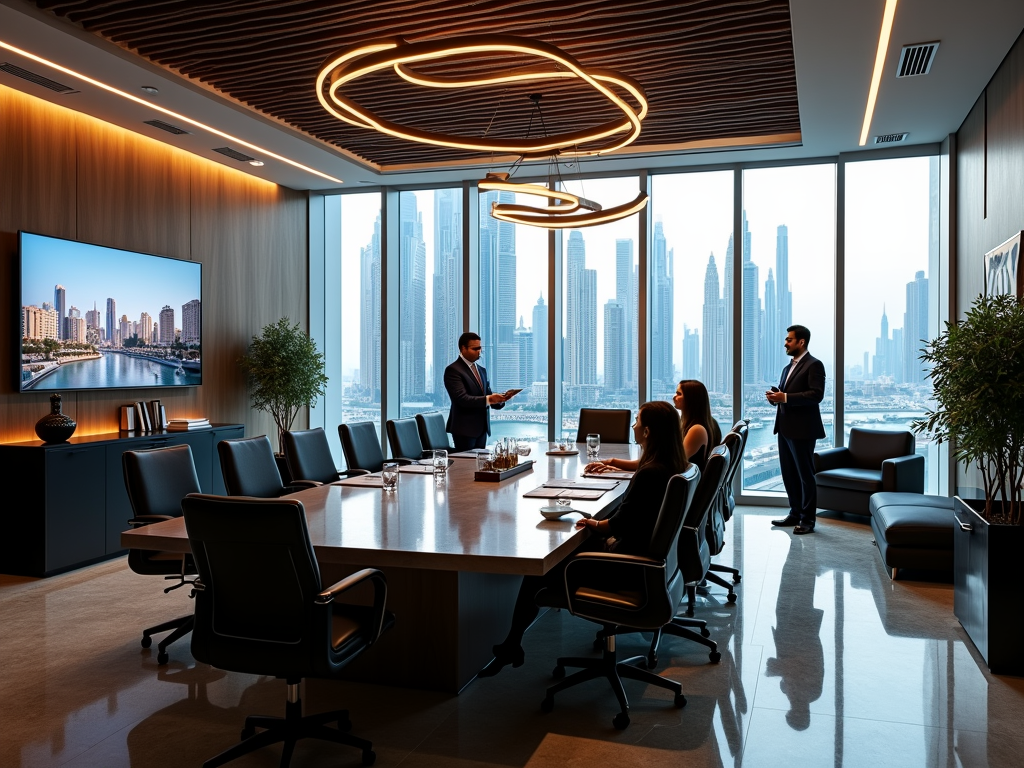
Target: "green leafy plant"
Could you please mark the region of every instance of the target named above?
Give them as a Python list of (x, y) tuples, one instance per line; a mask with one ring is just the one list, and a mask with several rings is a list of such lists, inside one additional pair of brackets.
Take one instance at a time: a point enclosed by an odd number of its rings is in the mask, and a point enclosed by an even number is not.
[(921, 359), (930, 364), (936, 407), (912, 425), (915, 432), (928, 434), (938, 442), (950, 441), (955, 460), (969, 466), (977, 465), (982, 475), (985, 495), (985, 518), (993, 522), (1021, 524), (1021, 483), (1024, 478), (1024, 306), (1013, 295), (996, 296), (979, 296), (961, 321), (945, 323), (945, 330), (924, 349)]
[(276, 323), (265, 326), (260, 336), (254, 336), (245, 355), (237, 361), (246, 372), (249, 382), (252, 407), (271, 413), (278, 430), (278, 444), (280, 448), (282, 434), (290, 428), (300, 408), (310, 406), (326, 392), (325, 357), (317, 349), (315, 343), (297, 324), (291, 326), (288, 318), (283, 318)]

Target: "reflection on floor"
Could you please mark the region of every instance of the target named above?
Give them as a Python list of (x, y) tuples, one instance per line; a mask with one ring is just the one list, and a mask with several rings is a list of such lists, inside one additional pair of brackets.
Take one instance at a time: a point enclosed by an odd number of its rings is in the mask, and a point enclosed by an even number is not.
[[(989, 675), (952, 614), (952, 587), (932, 581), (888, 581), (864, 521), (820, 518), (815, 535), (800, 537), (769, 527), (774, 510), (746, 506), (734, 520), (723, 562), (739, 562), (743, 573), (735, 607), (713, 600), (699, 608), (723, 651), (721, 664), (711, 665), (703, 648), (676, 638), (663, 641), (659, 669), (682, 682), (689, 706), (672, 709), (669, 692), (627, 682), (633, 724), (623, 733), (611, 728), (616, 702), (601, 680), (559, 695), (551, 715), (539, 709), (555, 656), (589, 649), (594, 626), (562, 613), (547, 613), (526, 637), (527, 664), (472, 684), (459, 696), (368, 685), (310, 682), (303, 695), (309, 712), (349, 706), (355, 733), (373, 740), (379, 766), (734, 766), (1010, 766), (1024, 763), (1024, 680)], [(187, 610), (185, 589), (163, 596), (153, 580), (131, 574), (122, 559), (46, 580), (0, 578), (0, 766), (195, 766), (236, 741), (246, 713), (281, 714), (284, 696), (283, 681), (218, 671), (193, 661), (184, 642), (172, 647), (170, 665), (158, 668), (154, 650), (141, 650), (137, 630)], [(293, 766), (359, 765), (358, 751), (310, 741), (298, 745)], [(279, 746), (234, 762), (237, 767), (278, 765)], [(640, 635), (620, 639), (620, 650), (645, 650)]]

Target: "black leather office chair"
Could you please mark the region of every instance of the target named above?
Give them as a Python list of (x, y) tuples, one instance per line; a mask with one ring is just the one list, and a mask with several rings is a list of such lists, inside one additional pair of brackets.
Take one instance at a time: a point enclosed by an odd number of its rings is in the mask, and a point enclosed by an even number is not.
[[(366, 421), (339, 425), (339, 434), (346, 463), (350, 469), (361, 469), (371, 473), (381, 471), (385, 460), (373, 422)], [(412, 463), (407, 459), (397, 458), (393, 460), (400, 464)]]
[(217, 446), (223, 478), (228, 495), (267, 498), (275, 498), (317, 485), (317, 483), (303, 480), (296, 481), (287, 486), (284, 485), (274, 456), (273, 448), (267, 435), (257, 437), (233, 439), (220, 441)]
[(594, 433), (601, 435), (601, 443), (612, 443), (621, 444), (630, 442), (630, 430), (632, 415), (630, 409), (610, 409), (582, 408), (580, 412), (576, 442), (580, 443), (585, 442), (586, 435)]
[[(122, 466), (125, 485), (134, 516), (128, 522), (131, 527), (136, 528), (180, 516), (182, 499), (190, 493), (200, 493), (201, 489), (189, 445), (182, 445), (151, 450), (129, 451), (122, 453)], [(192, 558), (182, 553), (129, 549), (128, 564), (132, 571), (145, 575), (158, 575), (178, 582), (164, 589), (165, 594), (190, 582), (186, 577), (196, 573)], [(157, 664), (166, 664), (169, 659), (167, 647), (193, 630), (193, 615), (189, 614), (143, 630), (142, 648), (150, 648), (153, 634), (168, 631), (172, 632), (158, 643)]]
[(870, 516), (869, 500), (872, 494), (879, 492), (895, 492), (924, 493), (925, 457), (916, 454), (914, 435), (908, 431), (869, 430), (855, 427), (851, 429), (849, 446), (823, 450), (815, 453), (814, 460), (818, 508)]
[(710, 634), (706, 627), (706, 621), (692, 618), (697, 586), (706, 578), (711, 562), (711, 553), (706, 539), (707, 521), (708, 516), (718, 503), (730, 463), (730, 455), (727, 447), (719, 445), (710, 454), (693, 499), (686, 514), (679, 538), (677, 555), (680, 574), (684, 582), (687, 598), (687, 608), (684, 614), (678, 614), (663, 627), (655, 632), (647, 659), (648, 668), (653, 669), (657, 664), (659, 643), (664, 634), (685, 638), (710, 648), (709, 660), (717, 664), (721, 659), (721, 654), (717, 649), (717, 643), (709, 639)]
[(425, 450), (454, 450), (448, 437), (444, 415), (439, 412), (416, 414), (415, 418), (418, 426), (421, 442)]
[[(199, 575), (195, 584), (196, 618), (192, 641), (194, 659), (225, 670), (284, 678), (288, 687), (285, 717), (247, 716), (240, 743), (204, 763), (205, 768), (214, 768), (269, 744), (285, 742), (280, 765), (287, 768), (298, 738), (319, 738), (362, 749), (362, 764), (371, 766), (376, 758), (370, 742), (347, 734), (350, 724), (347, 710), (303, 716), (299, 688), (303, 677), (333, 678), (394, 623), (394, 616), (386, 610), (386, 579), (378, 569), (364, 569), (323, 590), (319, 567), (310, 542), (303, 507), (299, 500), (226, 497), (193, 494), (183, 501), (185, 522)], [(363, 581), (373, 585), (373, 606), (342, 604), (337, 599)], [(338, 729), (327, 726), (337, 721)]]
[(673, 691), (675, 707), (683, 707), (686, 702), (680, 684), (638, 667), (645, 662), (641, 655), (618, 661), (615, 643), (615, 631), (656, 631), (672, 619), (684, 591), (684, 583), (679, 571), (677, 556), (677, 543), (685, 515), (693, 498), (701, 474), (692, 464), (687, 470), (669, 481), (652, 537), (649, 557), (599, 552), (587, 552), (575, 556), (565, 568), (565, 594), (543, 590), (536, 596), (539, 604), (568, 608), (573, 615), (601, 624), (605, 634), (605, 647), (601, 658), (583, 657), (559, 658), (553, 672), (554, 678), (564, 677), (566, 667), (579, 667), (579, 671), (548, 688), (542, 707), (545, 712), (553, 710), (555, 693), (589, 680), (605, 677), (609, 682), (622, 709), (612, 722), (616, 728), (623, 729), (629, 725), (628, 704), (621, 678), (627, 677)]
[(367, 469), (350, 467), (343, 471), (337, 469), (325, 432), (321, 427), (302, 431), (285, 431), (282, 435), (282, 442), (289, 473), (293, 479), (293, 483), (299, 480), (312, 481), (316, 484), (323, 484), (335, 482), (345, 477), (367, 474)]
[(416, 461), (424, 457), (424, 447), (420, 438), (418, 426), (415, 418), (386, 420), (386, 431), (392, 456)]
[[(720, 516), (722, 523), (720, 537), (717, 531), (712, 549), (712, 556), (719, 554), (724, 546), (724, 526), (731, 518), (735, 508), (735, 500), (733, 492), (733, 481), (742, 463), (749, 432), (748, 420), (740, 420), (733, 426), (732, 430), (723, 437), (723, 444), (728, 448), (730, 457), (726, 475), (721, 489)], [(706, 579), (728, 589), (727, 602), (734, 602), (737, 597), (732, 586), (741, 582), (741, 574), (739, 569), (712, 562)], [(718, 574), (721, 573), (730, 574), (731, 584)]]

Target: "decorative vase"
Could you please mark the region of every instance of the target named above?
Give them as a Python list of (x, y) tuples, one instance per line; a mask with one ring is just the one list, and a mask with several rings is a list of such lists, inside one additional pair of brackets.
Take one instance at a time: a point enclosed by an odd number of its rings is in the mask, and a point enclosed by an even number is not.
[(75, 420), (62, 413), (62, 402), (60, 394), (56, 393), (50, 396), (51, 412), (39, 420), (35, 426), (35, 431), (39, 438), (48, 443), (56, 443), (63, 442), (72, 436), (78, 426)]

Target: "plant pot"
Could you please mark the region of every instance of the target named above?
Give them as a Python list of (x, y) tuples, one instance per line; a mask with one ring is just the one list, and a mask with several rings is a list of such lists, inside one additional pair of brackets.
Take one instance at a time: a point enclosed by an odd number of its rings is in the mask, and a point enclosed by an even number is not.
[(954, 613), (992, 672), (996, 674), (1024, 675), (1024, 565), (1020, 556), (1024, 549), (1024, 526), (989, 523), (978, 512), (984, 510), (984, 500), (965, 500), (955, 496), (954, 511)]

